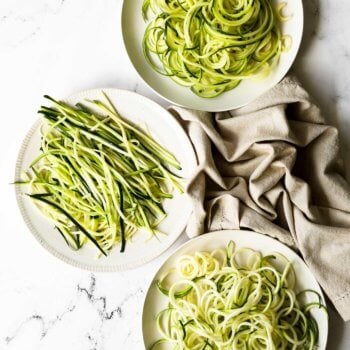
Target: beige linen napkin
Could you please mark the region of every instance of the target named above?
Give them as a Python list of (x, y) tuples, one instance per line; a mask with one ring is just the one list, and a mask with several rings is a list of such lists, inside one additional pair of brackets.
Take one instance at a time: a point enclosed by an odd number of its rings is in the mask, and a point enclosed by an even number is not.
[(344, 178), (342, 162), (338, 154), (339, 142), (337, 129), (326, 124), (317, 106), (313, 104), (309, 96), (294, 78), (286, 78), (281, 83), (250, 105), (233, 111), (215, 114), (190, 110), (178, 107), (171, 107), (170, 111), (177, 117), (190, 137), (197, 155), (199, 165), (188, 186), (188, 193), (191, 197), (194, 208), (187, 227), (187, 234), (191, 237), (210, 231), (229, 229), (247, 228), (273, 237), (298, 250), (345, 321), (350, 319), (350, 187)]

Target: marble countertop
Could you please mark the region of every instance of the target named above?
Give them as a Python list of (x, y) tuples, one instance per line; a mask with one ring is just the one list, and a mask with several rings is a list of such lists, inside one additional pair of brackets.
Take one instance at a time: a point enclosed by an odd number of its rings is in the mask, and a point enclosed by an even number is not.
[[(37, 117), (36, 110), (41, 103), (43, 93), (63, 97), (80, 90), (98, 87), (115, 87), (132, 90), (149, 97), (166, 106), (166, 102), (157, 97), (138, 78), (123, 49), (120, 27), (121, 0), (0, 0), (0, 87), (1, 95), (0, 158), (0, 220), (1, 224), (0, 267), (0, 350), (47, 350), (64, 349), (85, 350), (142, 349), (141, 318), (143, 299), (154, 272), (173, 249), (187, 238), (181, 237), (175, 246), (154, 261), (139, 269), (121, 273), (105, 274), (91, 273), (73, 268), (54, 258), (39, 245), (29, 232), (20, 216), (16, 203), (13, 188), (8, 185), (13, 179), (15, 161), (22, 139)], [(340, 128), (344, 157), (350, 179), (350, 139), (347, 135), (350, 129), (350, 30), (347, 24), (350, 11), (350, 2), (346, 0), (305, 0), (305, 32), (302, 46), (293, 69), (295, 73), (322, 107), (329, 121)], [(345, 324), (331, 307), (330, 316), (329, 350), (350, 350), (350, 324)]]

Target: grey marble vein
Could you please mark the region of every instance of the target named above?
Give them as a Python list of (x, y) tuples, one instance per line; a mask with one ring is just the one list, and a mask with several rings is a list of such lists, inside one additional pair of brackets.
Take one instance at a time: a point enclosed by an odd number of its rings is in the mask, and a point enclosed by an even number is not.
[(14, 340), (20, 332), (28, 323), (33, 322), (37, 322), (40, 324), (41, 330), (40, 339), (41, 339), (45, 338), (48, 333), (57, 323), (62, 321), (67, 314), (72, 312), (76, 309), (76, 305), (71, 305), (66, 308), (63, 312), (56, 316), (52, 319), (45, 321), (44, 317), (40, 315), (36, 314), (29, 316), (26, 320), (21, 323), (12, 335), (8, 336), (5, 338), (5, 342), (8, 344)]
[[(123, 319), (123, 307), (132, 299), (139, 299), (144, 293), (143, 289), (138, 287), (128, 293), (120, 300), (115, 308), (108, 308), (107, 305), (109, 301), (107, 297), (102, 295), (99, 295), (96, 290), (97, 286), (97, 279), (95, 275), (90, 273), (88, 285), (81, 283), (77, 283), (75, 295), (61, 313), (49, 319), (40, 314), (34, 314), (29, 316), (23, 321), (18, 326), (13, 333), (12, 333), (4, 338), (6, 345), (10, 345), (18, 336), (25, 327), (34, 322), (40, 324), (40, 340), (43, 340), (55, 327), (59, 323), (63, 321), (68, 314), (71, 314), (78, 310), (83, 299), (88, 301), (96, 312), (98, 316), (99, 326), (96, 332), (86, 332), (86, 338), (90, 346), (89, 350), (103, 350), (104, 337), (103, 333), (103, 329), (106, 323), (115, 319)], [(126, 339), (131, 335), (129, 331)]]
[[(102, 322), (110, 320), (117, 316), (120, 318), (122, 317), (122, 310), (120, 305), (118, 307), (109, 311), (107, 309), (107, 301), (106, 297), (102, 296), (95, 296), (96, 282), (96, 278), (94, 274), (91, 274), (90, 279), (90, 284), (88, 288), (82, 287), (78, 284), (77, 288), (79, 295), (85, 295), (88, 299), (94, 306), (98, 312)], [(98, 305), (101, 304), (101, 307)]]

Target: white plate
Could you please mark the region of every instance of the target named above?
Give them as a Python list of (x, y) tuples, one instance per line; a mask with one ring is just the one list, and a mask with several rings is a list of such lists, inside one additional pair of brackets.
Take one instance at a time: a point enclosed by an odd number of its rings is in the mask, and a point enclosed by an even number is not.
[(200, 98), (190, 91), (190, 89), (179, 85), (169, 78), (156, 73), (145, 60), (142, 49), (142, 39), (147, 25), (142, 18), (142, 13), (141, 9), (143, 0), (124, 0), (122, 12), (122, 32), (125, 47), (131, 61), (139, 75), (145, 82), (152, 89), (159, 95), (174, 104), (197, 110), (214, 111), (223, 111), (240, 107), (245, 105), (252, 101), (274, 86), (283, 78), (290, 68), (295, 59), (301, 42), (303, 29), (303, 9), (302, 0), (272, 0), (275, 5), (282, 2), (288, 2), (284, 12), (293, 16), (290, 20), (281, 24), (281, 29), (283, 34), (289, 34), (292, 38), (292, 47), (288, 52), (283, 53), (277, 66), (268, 77), (260, 81), (248, 80), (242, 81), (238, 87), (219, 96), (211, 99)]
[[(44, 217), (28, 197), (24, 195), (26, 189), (17, 185), (16, 191), (19, 207), (26, 223), (33, 234), (44, 247), (55, 256), (72, 265), (93, 271), (110, 271), (123, 270), (140, 266), (158, 256), (168, 248), (183, 231), (191, 211), (191, 206), (187, 196), (176, 194), (173, 199), (164, 202), (164, 208), (168, 214), (166, 219), (160, 224), (159, 229), (168, 235), (160, 237), (160, 242), (156, 239), (146, 240), (147, 234), (138, 231), (134, 241), (127, 244), (125, 253), (120, 253), (118, 245), (109, 253), (108, 257), (96, 258), (98, 252), (95, 247), (87, 245), (77, 252), (69, 249), (62, 238), (57, 232), (47, 218)], [(182, 128), (171, 114), (154, 102), (142, 96), (132, 92), (114, 89), (103, 89), (107, 94), (122, 116), (138, 125), (142, 128), (146, 128), (159, 143), (174, 154), (181, 164), (182, 169), (179, 173), (184, 179), (189, 178), (196, 167), (196, 158), (191, 144)], [(22, 173), (39, 153), (40, 136), (39, 132), (40, 120), (32, 128), (24, 141), (18, 158), (16, 170), (16, 179), (20, 179)], [(88, 90), (74, 95), (64, 100), (68, 103), (74, 104), (85, 99), (102, 99), (101, 90)]]
[[(167, 297), (160, 293), (156, 285), (156, 281), (167, 271), (174, 266), (177, 259), (184, 254), (191, 254), (197, 251), (211, 251), (217, 248), (222, 248), (226, 247), (230, 240), (234, 241), (237, 247), (248, 247), (259, 251), (265, 255), (272, 252), (280, 252), (292, 262), (297, 278), (296, 291), (300, 291), (306, 289), (311, 289), (317, 291), (322, 297), (324, 304), (325, 302), (322, 291), (316, 280), (302, 259), (293, 251), (278, 241), (267, 236), (250, 231), (236, 230), (228, 230), (209, 233), (198, 237), (187, 242), (175, 251), (163, 264), (156, 274), (152, 281), (145, 298), (143, 311), (142, 324), (143, 336), (145, 348), (148, 349), (156, 340), (160, 338), (156, 325), (156, 315), (163, 309), (167, 307)], [(328, 332), (328, 316), (322, 311), (313, 310), (312, 313), (318, 324), (320, 333), (318, 345), (318, 350), (324, 350), (326, 347)], [(306, 302), (312, 301), (306, 298)]]

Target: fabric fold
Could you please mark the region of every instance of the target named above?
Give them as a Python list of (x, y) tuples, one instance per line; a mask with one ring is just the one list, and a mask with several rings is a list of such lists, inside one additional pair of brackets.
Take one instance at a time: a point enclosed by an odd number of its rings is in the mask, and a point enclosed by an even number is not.
[(320, 111), (295, 78), (287, 77), (274, 88), (254, 102), (237, 110), (226, 112), (212, 113), (189, 110), (179, 107), (171, 107), (170, 111), (176, 116), (191, 140), (197, 156), (198, 166), (197, 170), (190, 180), (187, 191), (192, 201), (193, 209), (186, 231), (189, 237), (194, 237), (205, 232), (227, 229), (245, 228), (271, 236), (292, 247), (300, 253), (345, 321), (350, 319), (350, 187), (344, 176), (343, 163), (339, 155), (339, 141), (337, 129), (327, 124)]

